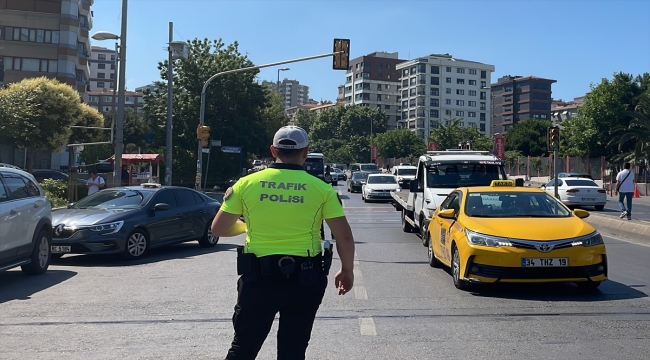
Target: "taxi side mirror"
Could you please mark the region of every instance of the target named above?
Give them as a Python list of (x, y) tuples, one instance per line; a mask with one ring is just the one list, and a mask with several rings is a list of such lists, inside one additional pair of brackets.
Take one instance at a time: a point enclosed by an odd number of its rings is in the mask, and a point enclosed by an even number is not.
[(439, 217), (447, 219), (454, 219), (456, 214), (456, 213), (454, 209), (448, 209), (438, 212), (437, 214)]
[(574, 215), (575, 215), (579, 218), (583, 219), (589, 217), (590, 215), (588, 211), (581, 209), (577, 209), (573, 210)]

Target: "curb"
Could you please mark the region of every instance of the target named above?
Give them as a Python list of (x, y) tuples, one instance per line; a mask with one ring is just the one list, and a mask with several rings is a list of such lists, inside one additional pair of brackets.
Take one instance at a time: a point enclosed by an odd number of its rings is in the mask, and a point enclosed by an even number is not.
[(644, 243), (650, 243), (650, 223), (641, 221), (629, 221), (602, 215), (596, 215), (590, 212), (590, 216), (584, 219), (582, 219), (603, 234), (619, 237)]

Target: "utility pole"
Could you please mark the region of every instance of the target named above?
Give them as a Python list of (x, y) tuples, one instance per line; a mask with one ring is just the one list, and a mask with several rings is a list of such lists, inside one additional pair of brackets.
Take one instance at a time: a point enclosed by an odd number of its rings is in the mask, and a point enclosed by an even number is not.
[(120, 52), (119, 56), (120, 60), (119, 73), (118, 106), (118, 110), (116, 127), (115, 146), (114, 177), (114, 186), (117, 187), (121, 186), (121, 173), (122, 163), (123, 141), (125, 106), (125, 82), (127, 30), (127, 18), (128, 0), (122, 0), (122, 18), (120, 38)]
[(165, 174), (165, 185), (170, 186), (172, 185), (172, 142), (173, 120), (172, 110), (173, 100), (173, 50), (172, 46), (173, 38), (173, 22), (169, 22), (169, 33), (168, 56), (168, 61), (167, 106), (166, 135), (166, 148), (165, 161), (166, 165)]

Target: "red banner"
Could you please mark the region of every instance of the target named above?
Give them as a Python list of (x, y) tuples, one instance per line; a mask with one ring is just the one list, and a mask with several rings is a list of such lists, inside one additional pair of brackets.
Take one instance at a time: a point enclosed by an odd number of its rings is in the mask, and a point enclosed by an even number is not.
[(437, 151), (437, 144), (433, 142), (429, 142), (429, 146), (428, 147), (429, 151)]
[(502, 160), (505, 160), (505, 138), (502, 136), (494, 136), (494, 141), (493, 154)]
[(376, 146), (372, 146), (372, 160), (377, 160), (378, 156), (378, 147)]

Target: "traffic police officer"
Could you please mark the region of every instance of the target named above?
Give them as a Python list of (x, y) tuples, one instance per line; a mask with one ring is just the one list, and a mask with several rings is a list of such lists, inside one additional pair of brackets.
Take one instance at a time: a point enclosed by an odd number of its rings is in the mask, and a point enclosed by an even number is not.
[[(213, 222), (211, 230), (214, 235), (224, 237), (246, 233), (245, 245), (238, 247), (237, 271), (240, 276), (238, 283), (238, 298), (233, 317), (235, 335), (226, 359), (255, 359), (269, 332), (276, 314), (280, 313), (277, 341), (278, 359), (304, 359), (316, 313), (321, 303), (327, 283), (327, 273), (331, 264), (331, 248), (323, 253), (319, 231), (324, 219), (336, 237), (338, 253), (343, 266), (334, 277), (339, 296), (351, 291), (354, 282), (353, 270), (354, 242), (352, 233), (335, 190), (329, 185), (304, 171), (302, 166), (308, 155), (308, 135), (301, 127), (285, 126), (277, 131), (270, 149), (276, 161), (266, 169), (244, 177), (225, 192), (223, 203)], [(239, 220), (242, 215), (245, 222)]]

